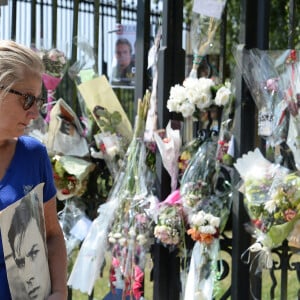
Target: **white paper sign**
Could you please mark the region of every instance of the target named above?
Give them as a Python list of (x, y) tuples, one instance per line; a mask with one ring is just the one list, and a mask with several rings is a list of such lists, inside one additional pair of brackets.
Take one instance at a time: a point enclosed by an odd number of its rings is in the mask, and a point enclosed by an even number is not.
[(222, 13), (226, 3), (226, 0), (194, 0), (193, 8), (193, 12), (203, 15), (216, 18), (217, 19), (221, 19)]
[(85, 238), (87, 234), (92, 223), (92, 221), (86, 217), (82, 217), (82, 218), (78, 220), (78, 221), (71, 230), (70, 233), (74, 236), (81, 241), (83, 241)]

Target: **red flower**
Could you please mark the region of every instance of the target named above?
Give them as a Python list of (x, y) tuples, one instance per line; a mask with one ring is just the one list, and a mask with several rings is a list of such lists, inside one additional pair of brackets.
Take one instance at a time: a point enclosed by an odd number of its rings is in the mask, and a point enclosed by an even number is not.
[(61, 190), (62, 194), (66, 195), (70, 194), (70, 191), (66, 188), (64, 188)]
[(53, 175), (54, 179), (60, 179), (60, 176), (56, 173), (54, 171)]

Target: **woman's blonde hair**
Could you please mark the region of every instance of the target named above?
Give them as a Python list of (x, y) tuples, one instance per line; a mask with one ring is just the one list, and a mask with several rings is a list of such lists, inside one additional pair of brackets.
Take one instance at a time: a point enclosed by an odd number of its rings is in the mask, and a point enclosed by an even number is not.
[(44, 66), (42, 61), (38, 54), (31, 49), (27, 47), (10, 40), (0, 40), (0, 86), (9, 88), (10, 87), (17, 82), (24, 81), (28, 75), (35, 75), (40, 77), (44, 70)]

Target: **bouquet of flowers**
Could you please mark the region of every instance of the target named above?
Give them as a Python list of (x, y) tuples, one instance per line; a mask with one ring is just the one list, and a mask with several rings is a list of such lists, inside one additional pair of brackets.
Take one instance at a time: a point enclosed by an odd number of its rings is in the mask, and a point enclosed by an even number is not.
[(52, 103), (54, 99), (54, 92), (58, 85), (61, 81), (65, 71), (67, 67), (67, 59), (64, 53), (56, 48), (53, 48), (49, 50), (42, 50), (38, 52), (44, 64), (45, 68), (45, 72), (42, 77), (44, 85), (47, 91), (47, 114), (45, 119), (48, 124), (50, 120), (50, 112), (52, 107)]
[[(218, 124), (214, 124), (214, 122), (218, 122), (219, 112), (223, 106), (225, 106), (230, 102), (231, 96), (230, 84), (218, 84), (217, 81), (210, 78), (202, 77), (198, 79), (189, 77), (184, 80), (183, 85), (177, 84), (170, 89), (170, 95), (167, 101), (167, 109), (171, 112), (181, 113), (184, 119), (184, 126), (183, 142), (186, 144), (192, 141), (193, 133), (192, 129), (195, 115), (198, 117), (199, 113), (203, 112), (208, 114), (206, 121), (201, 120), (202, 124), (200, 125), (212, 128), (215, 126), (218, 127)], [(211, 111), (216, 107), (217, 113), (215, 117)]]
[(285, 70), (281, 76), (279, 84), (283, 94), (283, 100), (286, 106), (290, 116), (289, 121), (288, 127), (287, 144), (291, 150), (293, 154), (295, 162), (295, 166), (299, 171), (300, 167), (300, 128), (299, 124), (300, 120), (299, 110), (300, 106), (300, 63), (297, 58), (297, 54), (296, 50), (289, 50), (286, 54), (285, 62), (284, 66)]
[(243, 184), (241, 190), (245, 196), (245, 206), (251, 220), (251, 225), (247, 228), (257, 240), (249, 249), (250, 252), (259, 252), (259, 268), (272, 268), (271, 249), (280, 246), (292, 230), (296, 221), (300, 218), (299, 210), (300, 204), (299, 192), (300, 180), (299, 174), (295, 173), (290, 173), (288, 169), (271, 163), (263, 157), (259, 150), (257, 149), (253, 152), (249, 152), (238, 159), (234, 165), (243, 180)]
[(169, 98), (167, 102), (167, 107), (170, 112), (174, 112), (181, 113), (183, 117), (188, 117), (192, 116), (196, 109), (204, 110), (214, 104), (218, 106), (225, 106), (229, 102), (231, 94), (230, 86), (227, 84), (223, 85), (221, 84), (217, 84), (214, 80), (210, 78), (206, 78), (202, 77), (198, 79), (189, 77), (184, 80), (183, 85), (176, 84), (175, 86), (171, 87), (170, 94)]
[(186, 227), (185, 217), (181, 201), (180, 190), (175, 190), (162, 202), (161, 202), (155, 207), (153, 212), (155, 224), (154, 231), (154, 235), (157, 240), (165, 246), (168, 247), (171, 251), (178, 248), (181, 252), (184, 247), (185, 239), (185, 225)]
[(223, 231), (230, 212), (231, 202), (231, 180), (229, 172), (223, 167), (217, 166), (216, 161), (217, 137), (210, 137), (203, 141), (196, 154), (192, 157), (182, 177), (180, 191), (184, 208), (188, 219), (188, 224), (189, 228), (187, 232), (196, 242), (192, 252), (192, 257), (185, 290), (185, 299), (211, 299), (214, 292), (217, 277), (216, 266), (219, 250), (219, 235)]
[(198, 203), (200, 201), (212, 193), (213, 188), (211, 184), (213, 177), (215, 173), (216, 153), (216, 149), (217, 145), (216, 141), (210, 140), (205, 140), (200, 146), (198, 150), (192, 158), (189, 163), (182, 177), (180, 184), (180, 191), (182, 198), (183, 206), (190, 209), (194, 208)]
[(238, 66), (240, 70), (258, 109), (258, 134), (266, 139), (270, 145), (274, 146), (285, 140), (285, 128), (287, 120), (284, 116), (284, 110), (286, 109), (286, 105), (282, 99), (279, 82), (280, 82), (280, 75), (277, 70), (275, 61), (268, 52), (257, 49), (238, 49), (234, 54)]
[[(111, 287), (121, 287), (124, 296), (129, 295), (134, 296), (136, 300), (141, 298), (141, 281), (145, 264), (146, 257), (146, 253), (152, 242), (151, 230), (150, 229), (152, 221), (148, 214), (149, 209), (153, 203), (157, 201), (152, 195), (146, 179), (148, 170), (145, 162), (146, 156), (146, 149), (142, 138), (144, 133), (145, 122), (149, 101), (150, 92), (146, 92), (143, 100), (138, 100), (138, 109), (133, 137), (126, 154), (123, 163), (113, 186), (107, 202), (99, 207), (99, 215), (94, 221), (95, 225), (90, 229), (95, 231), (95, 235), (88, 235), (80, 250), (80, 252), (68, 282), (74, 288), (78, 288), (91, 294), (93, 286), (97, 277), (97, 271), (100, 269), (103, 262), (104, 253), (108, 246), (115, 263), (113, 273), (121, 272), (122, 281), (117, 283), (115, 276), (111, 276)], [(93, 250), (97, 251), (91, 257), (86, 254)]]
[(95, 166), (93, 163), (77, 157), (65, 155), (63, 156), (56, 155), (51, 158), (52, 164), (55, 183), (57, 190), (57, 198), (60, 200), (64, 200), (76, 196), (81, 196), (86, 190), (87, 183), (89, 174), (94, 170)]

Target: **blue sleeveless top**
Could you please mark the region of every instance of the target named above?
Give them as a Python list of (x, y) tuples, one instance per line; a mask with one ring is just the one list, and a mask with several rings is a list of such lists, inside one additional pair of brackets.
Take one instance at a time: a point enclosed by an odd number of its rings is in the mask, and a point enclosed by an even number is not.
[[(6, 173), (0, 182), (0, 210), (2, 210), (11, 204), (22, 198), (37, 185), (41, 183), (45, 183), (43, 190), (44, 202), (46, 202), (56, 195), (56, 190), (54, 182), (51, 164), (45, 146), (33, 137), (26, 136), (22, 136), (18, 138), (14, 155)], [(11, 300), (7, 277), (3, 250), (2, 239), (0, 239), (0, 295), (1, 300)]]

